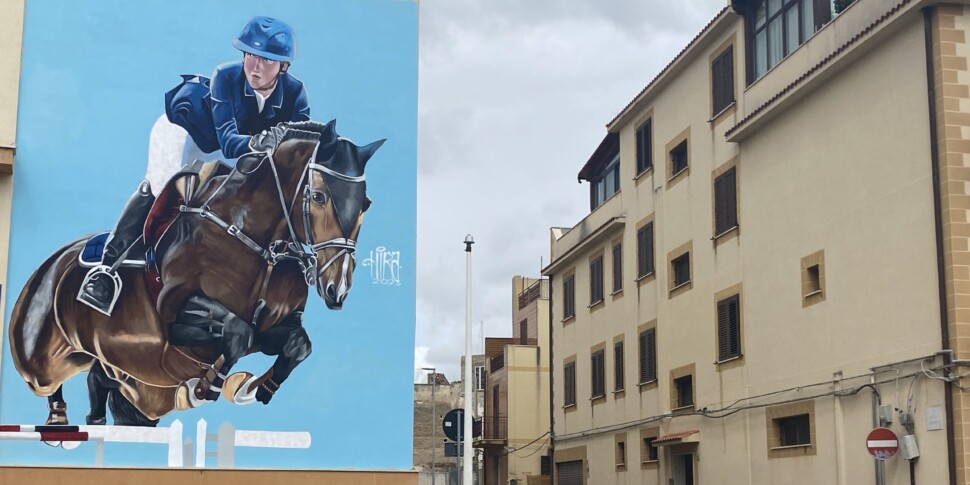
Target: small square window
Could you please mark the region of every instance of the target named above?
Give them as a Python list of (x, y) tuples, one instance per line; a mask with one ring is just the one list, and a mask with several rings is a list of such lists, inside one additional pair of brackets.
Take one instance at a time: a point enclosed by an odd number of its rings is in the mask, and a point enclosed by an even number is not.
[(682, 377), (674, 379), (674, 384), (676, 395), (676, 407), (681, 408), (691, 406), (694, 404), (693, 395), (693, 375), (687, 375)]
[(616, 454), (615, 461), (617, 467), (624, 467), (626, 464), (626, 453), (625, 440), (618, 435), (615, 443), (616, 445), (615, 450)]
[(690, 253), (687, 252), (671, 261), (674, 279), (673, 280), (673, 285), (675, 288), (687, 283), (690, 282)]
[(807, 296), (813, 293), (821, 291), (820, 276), (820, 268), (818, 264), (810, 266), (806, 269), (808, 278), (807, 284), (808, 288), (808, 293), (805, 295)]
[(670, 152), (671, 168), (671, 178), (688, 168), (688, 149), (687, 140), (684, 140), (673, 148)]
[(788, 446), (811, 445), (810, 422), (809, 414), (798, 415), (775, 419), (779, 440), (779, 445), (783, 447)]
[(658, 461), (658, 450), (654, 443), (657, 437), (647, 437), (642, 440), (643, 446), (641, 456), (643, 462), (653, 462)]
[(801, 259), (801, 276), (802, 306), (807, 307), (826, 300), (826, 284), (824, 255), (824, 251), (819, 251)]

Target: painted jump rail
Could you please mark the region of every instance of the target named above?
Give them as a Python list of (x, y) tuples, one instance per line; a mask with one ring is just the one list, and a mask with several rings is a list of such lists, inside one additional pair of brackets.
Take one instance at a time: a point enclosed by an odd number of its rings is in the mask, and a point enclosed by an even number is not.
[[(311, 444), (311, 436), (309, 432), (290, 432), (268, 431), (240, 430), (235, 429), (230, 422), (223, 423), (215, 434), (207, 432), (207, 423), (204, 419), (200, 419), (197, 424), (196, 433), (196, 445), (195, 468), (205, 468), (207, 457), (214, 457), (218, 468), (234, 468), (234, 452), (236, 447), (278, 448), (301, 449), (309, 448)], [(216, 451), (207, 451), (207, 443), (216, 443)]]
[(45, 425), (36, 426), (26, 425), (0, 425), (0, 440), (31, 441), (43, 441), (49, 444), (56, 443), (66, 449), (76, 448), (82, 442), (96, 442), (96, 466), (103, 466), (104, 443), (109, 442), (162, 444), (168, 446), (168, 467), (180, 467), (184, 465), (182, 443), (183, 425), (177, 418), (167, 427), (99, 426)]
[[(83, 442), (94, 442), (96, 446), (95, 466), (101, 467), (104, 463), (104, 442), (129, 443), (145, 443), (166, 445), (168, 449), (167, 463), (169, 467), (191, 467), (190, 458), (193, 446), (192, 438), (184, 438), (182, 422), (176, 419), (167, 427), (97, 426), (53, 425), (0, 425), (0, 441), (41, 441), (68, 449), (75, 449)], [(204, 468), (208, 457), (214, 457), (218, 468), (232, 468), (234, 464), (234, 450), (238, 447), (306, 449), (312, 444), (310, 432), (290, 432), (237, 430), (228, 422), (222, 424), (216, 434), (207, 433), (207, 422), (201, 418), (196, 425), (195, 467)], [(216, 450), (211, 452), (206, 450), (208, 443), (216, 443)]]

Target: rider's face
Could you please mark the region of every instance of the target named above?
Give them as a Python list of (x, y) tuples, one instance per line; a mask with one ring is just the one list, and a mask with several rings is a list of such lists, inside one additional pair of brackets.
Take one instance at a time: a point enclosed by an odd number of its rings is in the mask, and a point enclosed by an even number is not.
[(247, 81), (252, 89), (265, 96), (269, 94), (275, 86), (278, 76), (281, 70), (281, 63), (276, 61), (248, 53), (244, 53), (244, 70)]

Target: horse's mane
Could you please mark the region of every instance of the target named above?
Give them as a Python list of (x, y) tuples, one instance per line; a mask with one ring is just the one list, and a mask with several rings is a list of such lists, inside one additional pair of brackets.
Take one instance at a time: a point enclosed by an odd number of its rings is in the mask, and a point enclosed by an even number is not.
[(303, 140), (318, 141), (321, 137), (321, 133), (312, 131), (305, 131), (305, 130), (288, 127), (284, 133), (282, 140), (279, 143), (281, 144), (289, 140)]

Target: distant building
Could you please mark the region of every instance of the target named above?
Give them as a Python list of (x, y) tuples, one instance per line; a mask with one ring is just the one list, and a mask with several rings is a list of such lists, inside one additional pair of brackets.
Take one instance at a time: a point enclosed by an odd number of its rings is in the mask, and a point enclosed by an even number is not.
[(485, 410), (482, 433), (475, 446), (484, 449), (484, 467), (485, 485), (511, 484), (538, 485), (549, 483), (549, 370), (548, 365), (549, 289), (547, 280), (515, 276), (513, 280), (512, 302), (513, 314), (513, 338), (485, 338), (488, 374), (485, 390)]
[[(571, 485), (622, 483), (684, 485), (911, 483), (936, 484), (970, 484), (970, 395), (965, 391), (970, 351), (970, 274), (970, 5), (908, 0), (735, 0), (718, 14), (607, 126), (607, 134), (578, 174), (590, 184), (590, 213), (571, 228), (553, 228), (550, 263), (544, 270), (552, 289), (552, 408), (555, 484)], [(912, 445), (885, 462), (876, 462), (866, 449), (868, 432), (881, 424)]]

